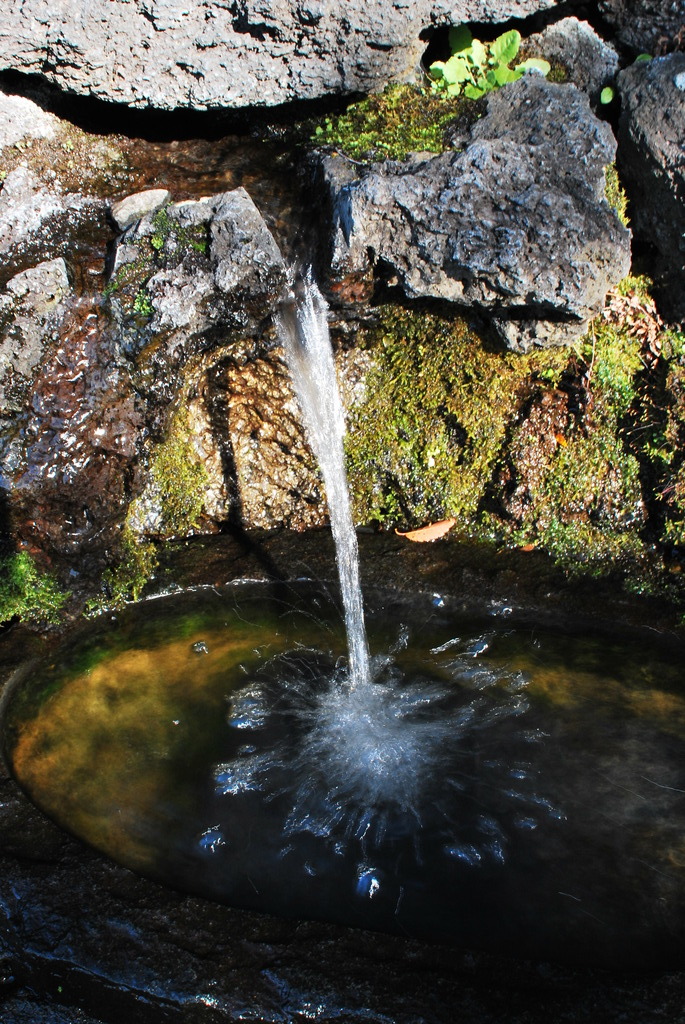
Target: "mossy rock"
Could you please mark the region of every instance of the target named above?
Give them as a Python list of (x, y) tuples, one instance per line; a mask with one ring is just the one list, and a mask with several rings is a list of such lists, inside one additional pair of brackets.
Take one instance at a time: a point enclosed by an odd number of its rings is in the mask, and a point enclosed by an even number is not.
[[(649, 552), (649, 502), (645, 493), (645, 456), (640, 401), (646, 368), (638, 332), (600, 316), (586, 337), (574, 348), (536, 351), (524, 356), (497, 350), (476, 336), (463, 320), (395, 307), (382, 307), (375, 327), (361, 338), (374, 359), (363, 399), (352, 409), (347, 446), (350, 479), (358, 521), (410, 528), (448, 517), (454, 517), (462, 533), (511, 545), (547, 550), (568, 572), (596, 575), (619, 572), (634, 590), (654, 575)], [(675, 456), (669, 532), (673, 537), (685, 521), (685, 467)], [(672, 390), (679, 376), (681, 401), (674, 400), (670, 420), (671, 446), (685, 441), (685, 368), (671, 368)], [(637, 279), (623, 289), (630, 297), (645, 290)]]
[(568, 357), (560, 349), (521, 356), (495, 349), (482, 342), (463, 320), (387, 306), (380, 310), (378, 325), (361, 338), (375, 360), (366, 383), (366, 398), (352, 412), (347, 449), (352, 490), (358, 519), (388, 525), (410, 526), (445, 517), (456, 517), (464, 528), (476, 528), (480, 507), (497, 458), (502, 449), (509, 428), (533, 382), (543, 374), (553, 383), (562, 372)]

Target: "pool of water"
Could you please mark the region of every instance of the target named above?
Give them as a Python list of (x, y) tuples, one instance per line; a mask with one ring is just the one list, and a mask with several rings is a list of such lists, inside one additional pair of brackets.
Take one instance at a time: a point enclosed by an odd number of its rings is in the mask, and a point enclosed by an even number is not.
[(374, 683), (349, 692), (345, 669), (345, 637), (336, 593), (323, 586), (243, 584), (153, 600), (91, 624), (46, 663), (31, 667), (6, 700), (3, 723), (5, 753), (17, 779), (38, 806), (67, 829), (128, 867), (170, 885), (226, 903), (293, 917), (319, 919), (443, 941), (511, 956), (635, 969), (683, 966), (685, 960), (685, 697), (681, 652), (659, 643), (538, 628), (500, 608), (491, 616), (470, 616), (442, 595), (418, 597), (373, 593), (366, 600)]

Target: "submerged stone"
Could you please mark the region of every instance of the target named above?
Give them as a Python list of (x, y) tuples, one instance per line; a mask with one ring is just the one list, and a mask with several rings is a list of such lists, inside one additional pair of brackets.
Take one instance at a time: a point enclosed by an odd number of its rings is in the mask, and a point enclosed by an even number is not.
[(58, 327), (65, 310), (64, 301), (71, 291), (64, 259), (58, 258), (35, 266), (11, 278), (4, 291), (0, 293), (0, 323), (3, 335), (0, 341), (0, 414), (3, 418), (23, 410), (27, 391), (53, 340), (54, 329)]
[(7, 173), (0, 192), (0, 278), (40, 262), (62, 256), (71, 258), (83, 243), (84, 235), (89, 239), (95, 231), (103, 238), (107, 238), (106, 205), (103, 200), (75, 192), (66, 191), (54, 175), (51, 183), (39, 177), (26, 162)]
[(164, 205), (170, 201), (171, 195), (167, 189), (151, 189), (128, 196), (112, 205), (110, 212), (119, 230), (123, 231), (144, 216), (155, 212)]

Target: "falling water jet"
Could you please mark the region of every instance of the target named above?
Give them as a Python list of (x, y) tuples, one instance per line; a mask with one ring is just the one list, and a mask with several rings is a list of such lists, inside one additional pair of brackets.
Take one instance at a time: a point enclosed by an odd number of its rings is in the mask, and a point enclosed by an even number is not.
[(371, 682), (370, 659), (366, 634), (359, 571), (358, 547), (351, 511), (343, 445), (345, 422), (337, 382), (327, 317), (328, 307), (309, 270), (304, 277), (293, 277), (289, 290), (275, 318), (310, 445), (318, 462), (325, 486), (338, 567), (347, 636), (349, 664), (349, 686), (352, 691), (366, 686)]

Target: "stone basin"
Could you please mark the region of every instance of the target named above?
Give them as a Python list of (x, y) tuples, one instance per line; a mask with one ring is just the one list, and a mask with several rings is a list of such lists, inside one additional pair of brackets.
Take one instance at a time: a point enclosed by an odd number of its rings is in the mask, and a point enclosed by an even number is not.
[[(416, 1022), (454, 1020), (456, 1006), (463, 1021), (495, 1022), (505, 1013), (511, 1021), (576, 1020), (677, 1019), (683, 999), (683, 972), (604, 971), (592, 966), (574, 967), (502, 956), (320, 922), (289, 920), (224, 906), (166, 888), (118, 866), (58, 829), (30, 804), (7, 774), (2, 781), (1, 875), (4, 1019), (10, 1022), (116, 1021), (127, 1015), (141, 1021), (327, 1020)], [(379, 538), (361, 536), (362, 560), (367, 579), (380, 576), (399, 589), (409, 580), (428, 593), (441, 581), (440, 593), (457, 592), (480, 608), (511, 607), (515, 615), (536, 615), (548, 623), (563, 616), (582, 628), (593, 620), (613, 618), (616, 630), (634, 634), (645, 626), (662, 645), (678, 644), (665, 608), (642, 601), (610, 600), (610, 591), (569, 585), (536, 553), (492, 556), (486, 550), (448, 542), (410, 549), (400, 538)], [(193, 583), (224, 583), (238, 576), (332, 577), (329, 537), (324, 532), (305, 539), (286, 534), (191, 543), (180, 547), (168, 561), (156, 586), (167, 590)], [(11, 630), (2, 640), (3, 674), (32, 653), (48, 659), (56, 643)]]

